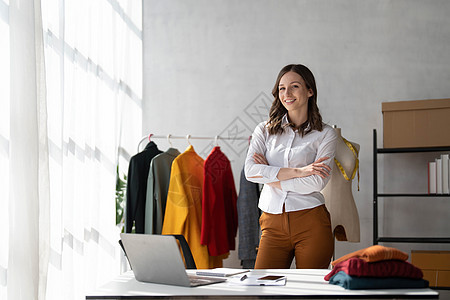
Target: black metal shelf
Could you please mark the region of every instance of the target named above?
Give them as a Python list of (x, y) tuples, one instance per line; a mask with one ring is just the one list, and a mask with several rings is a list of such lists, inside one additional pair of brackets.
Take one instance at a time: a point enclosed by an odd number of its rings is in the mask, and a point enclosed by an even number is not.
[(423, 237), (421, 238), (417, 237), (378, 237), (377, 240), (379, 242), (383, 242), (390, 243), (388, 242), (394, 243), (392, 242), (403, 243), (450, 243), (450, 238), (444, 237)]
[(417, 194), (399, 193), (380, 193), (382, 194), (377, 194), (377, 197), (450, 197), (450, 194)]
[(446, 146), (444, 147), (427, 147), (407, 148), (378, 148), (377, 147), (376, 152), (381, 154), (386, 153), (411, 153), (432, 152), (441, 152), (450, 151), (450, 146)]
[(395, 153), (409, 153), (432, 152), (450, 151), (450, 146), (446, 147), (434, 147), (402, 148), (377, 148), (377, 143), (376, 128), (373, 131), (373, 178), (374, 182), (373, 189), (373, 244), (375, 245), (380, 242), (391, 243), (450, 243), (450, 238), (443, 237), (439, 238), (435, 237), (380, 237), (378, 234), (378, 198), (385, 197), (439, 197), (450, 197), (448, 194), (426, 194), (404, 193), (378, 193), (378, 178), (377, 171), (378, 167), (377, 154)]

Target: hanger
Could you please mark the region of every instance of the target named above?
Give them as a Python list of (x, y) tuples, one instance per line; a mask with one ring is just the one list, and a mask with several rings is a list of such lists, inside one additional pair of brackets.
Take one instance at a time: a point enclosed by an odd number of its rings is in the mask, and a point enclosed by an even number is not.
[(214, 140), (215, 142), (215, 146), (219, 146), (218, 141), (219, 137), (220, 136), (216, 135)]
[(170, 147), (173, 147), (171, 140), (170, 141), (171, 134), (168, 134), (167, 136), (167, 140), (170, 145)]
[(191, 135), (188, 134), (186, 137), (188, 143), (191, 147), (190, 139)]
[(151, 142), (151, 137), (155, 134), (150, 133), (148, 137), (148, 141)]

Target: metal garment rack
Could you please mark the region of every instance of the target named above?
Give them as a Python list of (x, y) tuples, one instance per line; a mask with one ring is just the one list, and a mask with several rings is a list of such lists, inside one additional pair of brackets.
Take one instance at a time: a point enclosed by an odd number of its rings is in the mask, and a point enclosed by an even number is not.
[(149, 140), (149, 142), (152, 138), (161, 139), (167, 139), (170, 144), (171, 144), (170, 140), (173, 139), (186, 139), (189, 144), (191, 139), (204, 140), (214, 140), (216, 145), (217, 145), (218, 141), (221, 140), (245, 140), (249, 141), (251, 140), (251, 136), (247, 137), (222, 137), (218, 135), (213, 137), (203, 136), (193, 136), (189, 135), (183, 136), (174, 136), (170, 134), (166, 135), (167, 136), (149, 134), (149, 135), (142, 137), (138, 144), (137, 149), (139, 153), (140, 147), (140, 146), (145, 140)]
[(373, 185), (373, 244), (375, 245), (381, 242), (386, 242), (390, 243), (394, 242), (403, 243), (450, 243), (450, 237), (380, 237), (378, 231), (378, 198), (407, 197), (450, 197), (450, 194), (429, 194), (395, 193), (378, 193), (378, 173), (377, 175), (378, 163), (377, 158), (378, 154), (401, 153), (439, 152), (450, 151), (450, 147), (441, 147), (407, 148), (377, 148), (377, 139), (376, 128), (373, 131)]

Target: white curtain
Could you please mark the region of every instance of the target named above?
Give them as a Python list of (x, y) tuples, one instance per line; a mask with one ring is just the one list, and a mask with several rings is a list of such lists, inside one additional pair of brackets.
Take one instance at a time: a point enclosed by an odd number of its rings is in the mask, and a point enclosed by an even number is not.
[(0, 0), (0, 31), (2, 40), (8, 43), (0, 48), (1, 73), (0, 170), (1, 174), (0, 231), (0, 299), (84, 299), (86, 292), (106, 282), (119, 273), (123, 257), (117, 243), (120, 227), (116, 226), (115, 196), (116, 168), (119, 163), (121, 174), (126, 172), (128, 159), (133, 152), (141, 135), (142, 68), (141, 1), (89, 0)]
[(7, 280), (9, 299), (34, 299), (38, 295), (45, 295), (45, 282), (47, 271), (49, 232), (49, 184), (47, 134), (47, 126), (44, 57), (40, 4), (40, 0), (24, 2), (11, 0), (9, 4), (10, 48), (10, 91), (9, 166), (9, 226)]
[(6, 299), (7, 272), (9, 247), (9, 166), (10, 125), (10, 58), (9, 5), (5, 0), (0, 0), (0, 81), (0, 239), (1, 243), (0, 250), (0, 299)]

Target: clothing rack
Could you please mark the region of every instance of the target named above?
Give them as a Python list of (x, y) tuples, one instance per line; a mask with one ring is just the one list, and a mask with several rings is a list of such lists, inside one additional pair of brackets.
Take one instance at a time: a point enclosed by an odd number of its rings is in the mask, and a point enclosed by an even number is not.
[(139, 153), (140, 149), (140, 145), (146, 140), (151, 141), (152, 138), (156, 138), (158, 139), (162, 138), (166, 138), (171, 146), (171, 139), (186, 139), (189, 144), (191, 139), (208, 140), (214, 140), (216, 145), (217, 145), (219, 139), (222, 140), (246, 140), (250, 141), (251, 140), (251, 136), (247, 137), (222, 137), (218, 135), (211, 137), (193, 136), (189, 135), (183, 136), (174, 136), (170, 134), (167, 135), (167, 136), (150, 134), (149, 135), (142, 137), (138, 144), (137, 149)]

